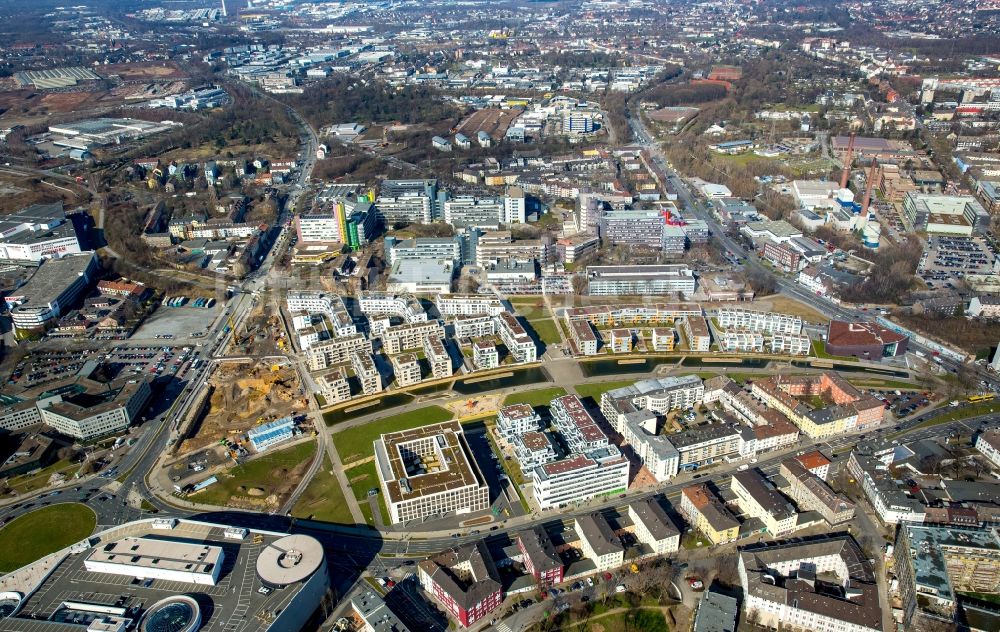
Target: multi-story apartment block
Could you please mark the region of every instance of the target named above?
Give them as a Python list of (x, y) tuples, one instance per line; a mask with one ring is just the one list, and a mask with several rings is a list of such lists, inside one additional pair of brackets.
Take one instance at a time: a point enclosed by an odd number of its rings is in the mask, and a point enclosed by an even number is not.
[(505, 311), (503, 304), (500, 299), (489, 295), (473, 294), (440, 294), (436, 297), (435, 304), (441, 317), (456, 316), (469, 316), (488, 315), (494, 317)]
[(398, 317), (408, 324), (420, 322), (427, 322), (428, 318), (425, 310), (419, 299), (409, 294), (402, 294), (398, 295), (380, 292), (366, 291), (360, 294), (358, 298), (358, 305), (362, 313), (368, 318), (377, 317)]
[(599, 427), (577, 395), (566, 395), (551, 401), (550, 406), (550, 413), (553, 425), (557, 428), (571, 453), (581, 453), (608, 445), (608, 438)]
[(589, 266), (586, 271), (589, 295), (616, 296), (642, 296), (682, 294), (686, 298), (695, 293), (696, 285), (694, 274), (688, 266), (679, 264), (669, 265), (599, 266)]
[(885, 524), (916, 523), (924, 522), (926, 515), (925, 506), (917, 500), (907, 495), (895, 482), (886, 465), (879, 460), (856, 449), (851, 454), (848, 463), (848, 469), (859, 485), (880, 520)]
[(450, 355), (442, 338), (435, 336), (428, 336), (424, 341), (424, 350), (425, 356), (431, 368), (433, 379), (439, 379), (452, 376), (452, 365)]
[(894, 569), (903, 606), (903, 623), (908, 626), (925, 624), (950, 624), (958, 618), (958, 593), (995, 593), (1000, 585), (1000, 537), (995, 529), (967, 528), (904, 524), (897, 531), (894, 552)]
[(567, 323), (582, 321), (590, 322), (593, 326), (602, 328), (615, 327), (651, 327), (673, 325), (677, 319), (703, 315), (701, 308), (697, 303), (653, 303), (649, 304), (622, 304), (568, 308), (563, 311)]
[(612, 353), (627, 353), (631, 351), (632, 345), (632, 334), (630, 330), (626, 329), (612, 329), (609, 334), (609, 345)]
[(566, 506), (570, 504), (584, 502), (600, 496), (608, 496), (624, 492), (628, 486), (629, 461), (612, 445), (590, 451), (585, 454), (574, 454), (564, 459), (547, 463), (532, 469), (531, 476), (536, 503), (543, 509)]
[(396, 355), (391, 357), (391, 363), (396, 384), (397, 387), (404, 387), (419, 383), (422, 379), (422, 375), (419, 362), (415, 354), (409, 353)]
[(514, 315), (505, 311), (497, 316), (498, 333), (507, 349), (518, 363), (530, 363), (537, 361), (537, 349), (534, 342)]
[(817, 450), (808, 452), (795, 456), (794, 459), (800, 463), (805, 469), (814, 474), (823, 481), (827, 480), (831, 463), (832, 462)]
[(300, 349), (305, 350), (314, 345), (332, 338), (342, 338), (357, 334), (357, 329), (341, 297), (314, 291), (294, 291), (287, 294), (286, 301), (288, 310), (293, 316), (293, 325), (299, 340)]
[(357, 353), (372, 354), (372, 343), (361, 333), (324, 341), (314, 344), (304, 351), (309, 371), (316, 371), (325, 369), (333, 365), (342, 363), (349, 362), (352, 354)]
[(520, 551), (526, 573), (532, 576), (539, 586), (549, 586), (563, 582), (564, 573), (564, 565), (544, 527), (536, 526), (528, 530), (520, 532), (517, 536), (517, 544)]
[(451, 320), (457, 338), (476, 338), (488, 336), (492, 336), (496, 334), (496, 319), (488, 315), (471, 315), (467, 316), (456, 316)]
[[(788, 626), (820, 632), (881, 632), (883, 628), (879, 592), (872, 564), (849, 535), (843, 534), (802, 542), (772, 542), (750, 546), (739, 551), (739, 573), (744, 596), (743, 609), (763, 625), (769, 627)], [(830, 581), (846, 588), (844, 593), (826, 590), (815, 578), (830, 575)]]
[[(601, 411), (618, 432), (623, 431), (619, 424), (620, 415), (637, 410), (648, 410), (662, 415), (672, 410), (688, 408), (702, 402), (705, 392), (702, 379), (695, 375), (687, 375), (637, 381), (634, 385), (609, 390), (601, 396)], [(627, 402), (627, 404), (617, 404), (617, 402)]]
[(729, 352), (763, 352), (764, 346), (764, 339), (762, 334), (756, 332), (727, 330), (721, 333), (720, 347), (722, 351)]
[(723, 502), (704, 484), (695, 484), (682, 489), (679, 511), (692, 526), (707, 537), (714, 544), (720, 544), (733, 541), (738, 537), (740, 523), (725, 506)]
[(476, 368), (482, 370), (492, 369), (499, 367), (499, 355), (495, 345), (491, 342), (485, 341), (477, 341), (473, 343), (473, 363)]
[[(643, 465), (658, 482), (663, 482), (677, 475), (680, 463), (680, 454), (667, 437), (657, 433), (657, 415), (650, 411), (641, 410), (620, 414), (617, 422), (621, 424), (623, 441), (631, 447), (633, 452), (641, 461)], [(621, 400), (621, 404), (628, 404), (626, 400)]]
[(586, 321), (572, 321), (570, 324), (570, 334), (578, 352), (583, 355), (596, 355), (598, 351), (598, 338), (590, 323)]
[(537, 431), (528, 431), (516, 437), (513, 442), (514, 448), (514, 453), (522, 472), (529, 472), (539, 466), (556, 460), (559, 456), (556, 446), (549, 434)]
[(679, 548), (680, 532), (669, 517), (660, 502), (651, 496), (650, 498), (634, 501), (628, 505), (628, 514), (635, 528), (634, 534), (639, 542), (650, 547), (654, 555), (661, 556), (676, 552)]
[[(864, 395), (835, 372), (826, 372), (820, 376), (778, 377), (755, 381), (752, 388), (753, 395), (768, 405), (784, 414), (808, 436), (815, 439), (841, 435), (848, 432), (876, 427), (882, 423), (885, 409), (882, 402), (869, 395)], [(832, 404), (821, 408), (815, 408), (796, 398), (818, 396)]]
[(711, 464), (721, 459), (743, 454), (743, 446), (753, 434), (748, 428), (727, 424), (720, 423), (694, 427), (669, 435), (669, 440), (678, 452), (678, 467), (682, 470), (688, 470)]
[(820, 477), (805, 468), (798, 459), (791, 458), (782, 462), (779, 472), (789, 486), (784, 489), (802, 511), (817, 511), (831, 526), (844, 523), (854, 518), (855, 506), (850, 501), (834, 492)]
[(357, 352), (351, 354), (351, 365), (354, 372), (361, 385), (363, 394), (368, 395), (383, 391), (383, 385), (381, 375), (370, 353)]
[(797, 316), (770, 312), (766, 312), (734, 307), (725, 307), (718, 310), (718, 317), (719, 326), (724, 329), (734, 329), (771, 334), (800, 334), (802, 329), (802, 319)]
[(981, 433), (977, 438), (975, 445), (976, 449), (988, 460), (996, 467), (1000, 467), (1000, 431), (993, 429)]
[(769, 343), (771, 353), (793, 355), (808, 355), (811, 349), (811, 341), (807, 335), (784, 334), (774, 334)]
[(707, 320), (700, 315), (685, 317), (681, 326), (690, 350), (696, 352), (708, 352), (711, 347), (711, 336), (709, 326)]
[(654, 351), (659, 352), (669, 352), (674, 350), (676, 337), (676, 331), (672, 328), (657, 327), (652, 329), (652, 346)]
[(602, 514), (598, 512), (576, 516), (574, 523), (575, 531), (580, 539), (581, 550), (583, 555), (594, 562), (597, 572), (603, 572), (616, 569), (622, 566), (624, 562), (624, 548), (620, 540)]
[(417, 349), (421, 348), (428, 337), (444, 338), (444, 329), (438, 321), (428, 321), (403, 324), (390, 327), (384, 330), (381, 337), (383, 345), (383, 351), (388, 354), (396, 354), (406, 350)]
[(497, 416), (496, 432), (509, 443), (513, 443), (517, 437), (528, 432), (541, 430), (542, 420), (539, 414), (529, 404), (514, 404), (501, 408)]
[(392, 524), (436, 516), (460, 515), (486, 510), (489, 506), (489, 489), (469, 447), (460, 424), (455, 420), (382, 435), (375, 443), (375, 462)]
[(331, 372), (317, 378), (321, 393), (326, 403), (331, 404), (336, 403), (350, 399), (351, 395), (347, 372), (344, 367), (337, 367)]
[(797, 526), (798, 515), (793, 504), (778, 491), (764, 475), (754, 468), (734, 473), (731, 482), (731, 488), (736, 497), (737, 504), (747, 515), (757, 518), (763, 522), (769, 533), (776, 536), (793, 531)]
[(480, 540), (441, 553), (418, 564), (418, 576), (421, 587), (439, 603), (464, 629), (473, 626), (503, 604), (503, 588), (500, 575), (484, 541)]

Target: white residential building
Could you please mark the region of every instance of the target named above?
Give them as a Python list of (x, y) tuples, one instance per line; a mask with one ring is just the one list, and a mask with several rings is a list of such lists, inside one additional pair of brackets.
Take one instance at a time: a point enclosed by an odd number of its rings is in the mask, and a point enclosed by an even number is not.
[(756, 332), (740, 331), (725, 331), (721, 333), (720, 346), (720, 350), (727, 352), (762, 352), (764, 348), (764, 339), (762, 334)]
[(798, 519), (798, 515), (793, 504), (778, 491), (757, 469), (755, 468), (734, 473), (731, 482), (731, 488), (736, 497), (736, 501), (740, 508), (750, 516), (761, 520), (771, 535), (778, 536), (794, 530)]
[(423, 347), (426, 358), (431, 368), (433, 379), (443, 379), (452, 375), (452, 367), (451, 358), (443, 338), (433, 335), (425, 338)]
[(419, 361), (415, 355), (411, 353), (396, 355), (391, 357), (391, 363), (397, 387), (404, 387), (416, 384), (420, 382), (422, 377)]
[(485, 341), (477, 341), (473, 343), (473, 363), (476, 368), (480, 370), (487, 370), (499, 367), (499, 355), (495, 345), (493, 343)]
[(529, 363), (537, 361), (537, 349), (534, 342), (514, 315), (504, 311), (497, 316), (498, 333), (511, 355), (520, 363)]
[(794, 355), (808, 355), (811, 350), (811, 341), (807, 335), (784, 334), (775, 334), (772, 338), (769, 344), (771, 353)]
[(734, 307), (726, 307), (718, 309), (718, 320), (720, 328), (743, 330), (768, 334), (800, 334), (802, 329), (802, 319), (797, 316), (770, 312), (766, 312)]
[(477, 338), (481, 337), (492, 336), (496, 334), (496, 318), (488, 315), (473, 315), (471, 316), (457, 316), (453, 318), (452, 323), (456, 338)]
[(521, 223), (526, 223), (526, 204), (524, 190), (517, 186), (508, 188), (504, 200), (504, 205), (503, 209), (502, 222), (506, 224)]
[(541, 416), (528, 404), (515, 404), (503, 407), (498, 413), (496, 428), (496, 432), (509, 443), (513, 443), (515, 438), (528, 432), (541, 430), (542, 424)]
[(628, 514), (635, 527), (635, 536), (640, 543), (648, 546), (652, 549), (652, 553), (657, 556), (667, 555), (679, 551), (680, 532), (657, 499), (651, 497), (646, 499), (631, 502), (628, 507)]
[(435, 304), (441, 317), (456, 316), (466, 316), (487, 315), (494, 317), (505, 311), (504, 305), (500, 299), (490, 295), (474, 294), (440, 294), (436, 297)]
[(1000, 468), (1000, 431), (993, 429), (981, 433), (976, 440), (975, 446), (978, 451), (996, 467)]
[(436, 321), (429, 321), (425, 322), (417, 322), (392, 326), (383, 331), (381, 337), (383, 345), (383, 350), (386, 354), (393, 355), (403, 351), (421, 348), (428, 337), (437, 337), (443, 339), (445, 335), (444, 330), (440, 323)]
[(384, 389), (383, 385), (381, 375), (371, 355), (365, 352), (356, 352), (351, 354), (351, 365), (361, 385), (363, 394), (368, 395), (380, 392)]
[(576, 517), (574, 523), (575, 530), (580, 539), (581, 549), (583, 555), (595, 564), (598, 573), (616, 569), (622, 566), (624, 562), (624, 548), (620, 540), (601, 513), (595, 512)]
[(406, 323), (426, 322), (429, 318), (419, 299), (412, 295), (408, 294), (397, 295), (379, 292), (366, 291), (361, 293), (358, 298), (358, 304), (362, 313), (370, 319), (374, 317), (399, 317)]

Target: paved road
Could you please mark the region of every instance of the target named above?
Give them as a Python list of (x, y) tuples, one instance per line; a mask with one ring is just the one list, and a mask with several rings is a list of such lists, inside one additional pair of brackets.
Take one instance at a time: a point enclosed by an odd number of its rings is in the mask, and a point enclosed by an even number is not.
[[(714, 237), (729, 251), (744, 259), (745, 266), (751, 269), (762, 270), (771, 275), (770, 271), (759, 262), (755, 254), (746, 250), (742, 245), (728, 235), (709, 210), (704, 202), (693, 195), (682, 177), (669, 166), (660, 146), (646, 128), (641, 118), (630, 115), (629, 124), (639, 142), (649, 153), (654, 163), (665, 176), (667, 181), (683, 203), (697, 218), (705, 221)], [(872, 314), (846, 306), (833, 303), (824, 297), (818, 296), (794, 282), (779, 276), (773, 276), (781, 293), (793, 297), (831, 318), (845, 320), (871, 320)], [(1000, 377), (987, 371), (975, 364), (965, 364), (939, 355), (943, 368), (956, 373), (961, 366), (969, 367), (979, 379), (994, 387), (1000, 386)], [(935, 355), (935, 351), (911, 339), (908, 345), (908, 350), (924, 352), (929, 357)]]

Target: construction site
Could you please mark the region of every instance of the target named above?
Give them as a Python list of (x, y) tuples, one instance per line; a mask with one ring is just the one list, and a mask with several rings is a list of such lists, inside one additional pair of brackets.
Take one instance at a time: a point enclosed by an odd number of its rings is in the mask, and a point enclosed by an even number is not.
[(256, 425), (281, 418), (305, 413), (308, 407), (298, 375), (294, 367), (286, 363), (269, 364), (253, 360), (219, 362), (208, 379), (208, 384), (180, 427), (180, 439), (174, 445), (173, 454), (183, 457), (213, 445), (236, 444), (246, 432)]
[[(235, 333), (230, 344), (229, 353), (250, 356), (273, 356), (285, 353), (287, 346), (287, 337), (285, 329), (281, 321), (280, 309), (268, 300), (255, 300), (254, 305), (244, 321), (237, 326)], [(233, 327), (234, 323), (230, 320), (229, 326)]]

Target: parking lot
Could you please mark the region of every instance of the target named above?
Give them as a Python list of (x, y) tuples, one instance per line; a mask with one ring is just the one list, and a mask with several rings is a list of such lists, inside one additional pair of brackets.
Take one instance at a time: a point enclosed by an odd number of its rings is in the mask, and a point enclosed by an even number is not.
[(939, 236), (928, 237), (927, 245), (918, 266), (918, 273), (930, 287), (953, 288), (955, 279), (970, 274), (983, 274), (992, 273), (996, 257), (991, 246), (982, 239), (974, 238)]
[(203, 337), (222, 310), (221, 302), (217, 302), (212, 308), (195, 307), (188, 305), (177, 307), (160, 306), (148, 317), (132, 336), (131, 340), (152, 341), (174, 340), (185, 342)]
[(108, 352), (54, 351), (37, 352), (26, 356), (14, 365), (6, 378), (6, 385), (30, 388), (74, 376), (89, 361), (103, 362), (101, 369), (103, 377), (111, 379), (131, 373), (137, 375), (145, 374), (150, 377), (171, 376), (184, 377), (196, 359), (200, 358), (200, 349), (189, 347), (155, 346), (121, 346), (112, 347)]

